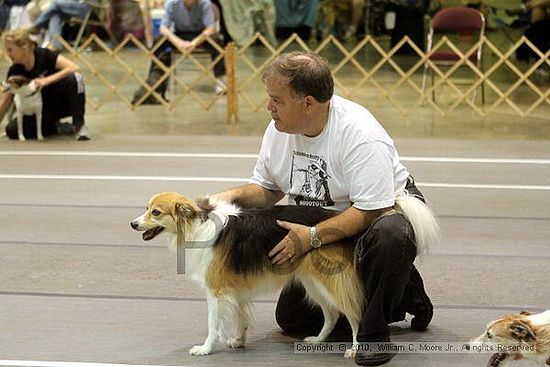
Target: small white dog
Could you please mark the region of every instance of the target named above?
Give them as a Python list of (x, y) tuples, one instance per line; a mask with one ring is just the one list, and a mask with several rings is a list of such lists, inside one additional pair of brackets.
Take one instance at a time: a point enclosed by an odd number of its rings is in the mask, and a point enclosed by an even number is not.
[[(23, 76), (12, 76), (8, 78), (6, 85), (6, 91), (14, 95), (15, 108), (18, 136), (19, 141), (26, 141), (23, 130), (23, 116), (28, 115), (36, 115), (37, 135), (37, 140), (43, 140), (44, 138), (42, 132), (42, 99), (41, 94), (33, 81)], [(11, 120), (13, 112), (13, 108), (10, 112), (9, 120)]]
[(486, 367), (503, 367), (511, 360), (527, 359), (535, 363), (534, 365), (539, 366), (550, 365), (550, 309), (542, 313), (534, 314), (523, 312), (507, 316), (493, 321), (488, 324), (485, 332), (473, 341), (477, 344), (488, 344), (496, 347), (499, 352), (492, 355)]

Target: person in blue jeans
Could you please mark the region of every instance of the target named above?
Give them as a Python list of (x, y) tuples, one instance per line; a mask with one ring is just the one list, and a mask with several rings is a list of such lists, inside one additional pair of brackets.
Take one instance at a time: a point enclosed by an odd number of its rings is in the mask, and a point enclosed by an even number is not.
[[(201, 36), (215, 36), (218, 32), (215, 24), (219, 19), (219, 7), (213, 7), (211, 0), (166, 0), (164, 4), (164, 14), (160, 28), (161, 35), (166, 37), (166, 41), (154, 51), (155, 57), (167, 67), (171, 66), (174, 52), (189, 52), (197, 47), (202, 47), (208, 51), (213, 62), (219, 58), (219, 51), (207, 41), (201, 41)], [(214, 92), (218, 95), (226, 94), (226, 69), (223, 57), (213, 65), (213, 72), (216, 80)], [(151, 86), (156, 84), (160, 78), (164, 77), (165, 71), (158, 67), (156, 63), (152, 61), (146, 83)], [(158, 104), (159, 102), (154, 96), (150, 95), (140, 103), (141, 98), (148, 92), (141, 86), (134, 94), (132, 104)], [(165, 95), (168, 85), (168, 78), (166, 78), (154, 89), (162, 98), (166, 99)], [(155, 45), (159, 42), (160, 38), (154, 41)], [(212, 38), (218, 42), (218, 38)]]
[(56, 36), (60, 37), (63, 25), (66, 20), (72, 17), (84, 18), (86, 14), (90, 9), (90, 6), (84, 2), (77, 0), (52, 0), (52, 1), (48, 8), (39, 15), (34, 24), (33, 31), (42, 29), (46, 29), (50, 38), (50, 43), (49, 47), (51, 50), (58, 51), (62, 50), (62, 45)]

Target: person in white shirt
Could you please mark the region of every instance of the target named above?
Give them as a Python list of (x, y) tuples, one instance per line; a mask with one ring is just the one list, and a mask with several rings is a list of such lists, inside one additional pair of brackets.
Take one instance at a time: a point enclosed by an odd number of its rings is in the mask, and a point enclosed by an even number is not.
[[(417, 253), (412, 226), (401, 214), (383, 215), (392, 209), (397, 196), (407, 192), (424, 200), (406, 167), (401, 163), (393, 141), (371, 113), (360, 105), (333, 94), (334, 83), (327, 61), (314, 53), (293, 52), (281, 55), (272, 62), (263, 75), (269, 100), (267, 107), (272, 117), (263, 139), (259, 157), (249, 184), (212, 195), (225, 200), (235, 202), (244, 207), (267, 207), (275, 204), (287, 194), (290, 204), (316, 206), (339, 211), (338, 215), (317, 224), (314, 228), (321, 243), (326, 244), (348, 237), (359, 236), (356, 247), (361, 275), (366, 291), (367, 304), (358, 334), (358, 342), (390, 342), (389, 323), (404, 320), (406, 311), (414, 316), (410, 326), (415, 330), (424, 331), (432, 319), (433, 306), (425, 291), (422, 279), (413, 263)], [(322, 310), (307, 303), (302, 286), (295, 285), (285, 288), (279, 297), (276, 313), (277, 322), (286, 333), (292, 335), (316, 335), (323, 325)], [(291, 231), (269, 254), (274, 264), (281, 265), (293, 261), (312, 249), (311, 228), (294, 223), (282, 222), (281, 226)], [(357, 364), (369, 366), (384, 364), (395, 354), (358, 352), (355, 360)], [(335, 329), (346, 328), (347, 321), (342, 318)]]

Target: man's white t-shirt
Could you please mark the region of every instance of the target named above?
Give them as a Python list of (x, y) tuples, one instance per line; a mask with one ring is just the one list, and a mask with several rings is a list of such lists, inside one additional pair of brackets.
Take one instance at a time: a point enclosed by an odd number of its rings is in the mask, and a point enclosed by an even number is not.
[(250, 183), (257, 184), (269, 190), (277, 190), (289, 195), (289, 205), (319, 206), (340, 211), (352, 206), (362, 210), (373, 210), (393, 206), (396, 197), (402, 193), (405, 187), (409, 173), (401, 163), (392, 139), (369, 111), (360, 105), (335, 95), (331, 98), (328, 121), (322, 133), (315, 137), (311, 138), (304, 135), (283, 133), (276, 130), (274, 120), (270, 122), (264, 135), (259, 155)]

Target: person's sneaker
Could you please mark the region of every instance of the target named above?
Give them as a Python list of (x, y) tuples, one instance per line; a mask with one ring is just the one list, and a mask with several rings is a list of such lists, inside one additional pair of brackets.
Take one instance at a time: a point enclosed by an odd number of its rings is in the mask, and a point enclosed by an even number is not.
[(216, 80), (215, 93), (218, 95), (222, 95), (227, 93), (227, 85), (225, 79), (222, 77), (218, 77), (220, 78), (216, 78)]
[(75, 137), (77, 141), (86, 141), (91, 139), (91, 137), (89, 132), (87, 129), (86, 125), (82, 125), (75, 134)]

